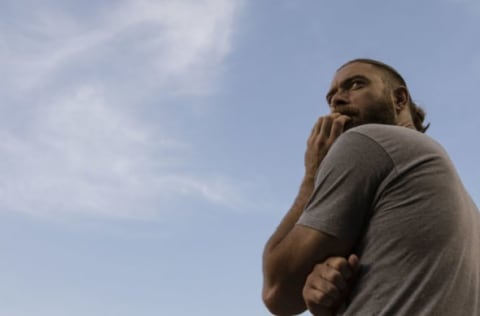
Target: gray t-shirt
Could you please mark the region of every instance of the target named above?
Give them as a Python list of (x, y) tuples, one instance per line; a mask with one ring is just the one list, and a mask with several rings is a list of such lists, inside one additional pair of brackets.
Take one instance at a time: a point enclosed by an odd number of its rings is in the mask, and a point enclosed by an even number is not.
[(351, 129), (339, 137), (332, 147), (319, 168), (314, 192), (298, 223), (350, 242), (354, 245), (352, 252), (360, 256), (361, 270), (343, 310), (339, 314), (346, 315), (480, 315), (480, 213), (463, 186), (455, 169), (443, 148), (429, 137), (419, 132), (403, 127), (374, 124), (368, 124)]

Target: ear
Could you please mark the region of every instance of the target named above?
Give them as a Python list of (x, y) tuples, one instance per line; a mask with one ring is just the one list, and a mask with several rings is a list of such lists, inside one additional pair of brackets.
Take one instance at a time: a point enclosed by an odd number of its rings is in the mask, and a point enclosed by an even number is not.
[(397, 114), (399, 113), (408, 106), (410, 100), (409, 93), (406, 87), (404, 86), (400, 86), (395, 88), (393, 92), (395, 108)]

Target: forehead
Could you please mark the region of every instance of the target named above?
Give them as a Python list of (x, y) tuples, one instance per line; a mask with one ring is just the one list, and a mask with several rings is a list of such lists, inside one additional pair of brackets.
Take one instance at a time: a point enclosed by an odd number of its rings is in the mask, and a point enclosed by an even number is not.
[(363, 76), (373, 81), (377, 80), (381, 80), (382, 70), (375, 66), (370, 64), (358, 62), (354, 62), (341, 68), (336, 72), (332, 81), (332, 86), (338, 85), (343, 81), (349, 78), (356, 76)]

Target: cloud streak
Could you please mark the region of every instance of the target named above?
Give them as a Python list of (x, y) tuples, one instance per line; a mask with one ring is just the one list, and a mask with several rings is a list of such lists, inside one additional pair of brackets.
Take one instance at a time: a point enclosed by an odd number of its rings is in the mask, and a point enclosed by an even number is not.
[[(66, 73), (84, 76), (91, 72), (94, 76), (98, 75), (98, 67), (104, 67), (103, 71), (123, 74), (143, 78), (143, 83), (150, 81), (156, 86), (173, 85), (184, 93), (188, 91), (204, 92), (205, 75), (212, 67), (217, 69), (231, 49), (231, 36), (238, 7), (234, 1), (217, 0), (175, 2), (169, 1), (127, 1), (96, 19), (85, 17), (81, 20), (62, 12), (40, 10), (35, 16), (26, 16), (33, 21), (18, 22), (13, 28), (9, 25), (8, 34), (4, 34), (9, 41), (3, 43), (5, 49), (1, 59), (1, 67), (7, 70), (13, 78), (14, 87), (28, 90), (52, 81)], [(122, 70), (111, 69), (120, 66)], [(203, 79), (199, 80), (201, 74)]]
[[(190, 148), (188, 141), (152, 124), (148, 117), (149, 107), (144, 101), (171, 95), (178, 97), (207, 95), (215, 90), (215, 80), (232, 46), (231, 39), (236, 17), (240, 8), (236, 1), (220, 0), (190, 1), (123, 1), (111, 10), (91, 7), (84, 11), (93, 13), (75, 19), (73, 13), (52, 3), (50, 7), (33, 9), (26, 13), (12, 3), (10, 17), (2, 31), (0, 66), (4, 71), (0, 93), (4, 100), (0, 131), (0, 154), (3, 158), (0, 185), (0, 209), (45, 216), (72, 214), (82, 216), (141, 218), (157, 216), (185, 197), (228, 207), (242, 204), (237, 190), (225, 176), (217, 175), (200, 177), (188, 172)], [(169, 103), (162, 103), (156, 110), (161, 112)]]

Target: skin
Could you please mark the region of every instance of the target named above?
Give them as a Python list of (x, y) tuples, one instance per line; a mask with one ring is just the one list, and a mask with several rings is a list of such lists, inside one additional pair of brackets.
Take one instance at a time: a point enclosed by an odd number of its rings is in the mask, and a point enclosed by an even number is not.
[(344, 300), (348, 293), (350, 285), (359, 269), (359, 260), (357, 256), (353, 254), (346, 258), (340, 257), (331, 257), (321, 263), (315, 265), (312, 271), (307, 278), (303, 290), (303, 297), (308, 309), (314, 316), (319, 315), (328, 315), (333, 313), (340, 305)]
[[(343, 67), (336, 73), (327, 96), (331, 113), (317, 120), (308, 139), (305, 155), (305, 173), (297, 196), (292, 206), (266, 244), (263, 255), (263, 271), (264, 279), (262, 297), (267, 308), (275, 315), (291, 315), (300, 313), (308, 309), (315, 315), (331, 315), (343, 298), (342, 282), (345, 283), (357, 268), (358, 258), (349, 256), (355, 240), (342, 240), (311, 228), (296, 224), (313, 191), (315, 178), (320, 164), (337, 138), (346, 130), (355, 126), (368, 123), (392, 124), (414, 128), (408, 107), (409, 95), (407, 90), (404, 86), (391, 87), (385, 83), (385, 74), (379, 69), (366, 63), (352, 63)], [(328, 258), (332, 258), (334, 263), (329, 262)]]

